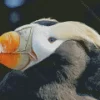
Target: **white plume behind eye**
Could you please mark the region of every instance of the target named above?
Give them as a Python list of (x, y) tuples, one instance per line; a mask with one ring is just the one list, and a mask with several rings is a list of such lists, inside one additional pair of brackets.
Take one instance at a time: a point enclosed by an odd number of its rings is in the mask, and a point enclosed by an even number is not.
[(87, 41), (95, 45), (95, 46), (100, 48), (100, 36), (97, 31), (87, 25), (83, 23), (72, 21), (68, 21), (60, 23), (50, 26), (51, 28), (51, 32), (52, 36), (58, 39), (67, 40), (74, 40), (72, 39), (77, 40)]

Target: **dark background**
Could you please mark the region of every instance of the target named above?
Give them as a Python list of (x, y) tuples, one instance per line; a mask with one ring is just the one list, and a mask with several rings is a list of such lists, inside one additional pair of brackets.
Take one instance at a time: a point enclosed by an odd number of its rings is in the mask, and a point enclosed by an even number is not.
[[(50, 17), (58, 20), (59, 21), (70, 21), (68, 20), (75, 21), (80, 21), (85, 23), (91, 26), (97, 30), (98, 31), (100, 31), (99, 26), (100, 26), (100, 22), (97, 18), (93, 16), (92, 12), (87, 9), (82, 3), (80, 0), (22, 0), (23, 1), (24, 1), (23, 5), (13, 8), (8, 7), (5, 3), (6, 0), (1, 0), (0, 3), (0, 34), (2, 34), (2, 33), (10, 30), (14, 30), (15, 28), (24, 24), (26, 24), (38, 19), (42, 18), (46, 18)], [(100, 0), (83, 0), (85, 4), (89, 6), (95, 14), (99, 17), (100, 15)], [(11, 19), (11, 16), (13, 16), (13, 20), (15, 20), (14, 23)], [(16, 18), (16, 13), (17, 15), (18, 18)], [(12, 0), (8, 0), (10, 2)], [(11, 15), (14, 14), (15, 12), (15, 15)], [(14, 0), (12, 1), (16, 1), (16, 0)], [(17, 0), (18, 1), (21, 1), (19, 0)]]
[[(89, 6), (90, 9), (84, 5), (82, 3), (80, 0), (24, 0), (24, 3), (20, 6), (13, 8), (10, 7), (5, 4), (5, 1), (7, 0), (0, 0), (0, 34), (1, 34), (8, 31), (12, 30), (16, 29), (15, 28), (28, 23), (32, 23), (31, 22), (41, 18), (46, 18), (51, 17), (49, 18), (57, 19), (59, 21), (79, 21), (83, 22), (97, 30), (99, 33), (100, 31), (100, 18), (99, 20), (100, 14), (100, 0), (83, 0), (85, 4)], [(8, 68), (6, 71), (6, 68), (4, 66), (0, 65), (0, 74), (1, 76), (5, 74), (8, 70)], [(10, 3), (10, 0), (9, 1)]]

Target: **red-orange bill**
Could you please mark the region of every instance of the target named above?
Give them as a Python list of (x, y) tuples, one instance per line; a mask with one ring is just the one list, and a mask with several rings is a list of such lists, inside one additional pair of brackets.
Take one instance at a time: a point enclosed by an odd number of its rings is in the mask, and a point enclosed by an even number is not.
[(4, 65), (9, 68), (13, 69), (17, 69), (20, 70), (24, 67), (26, 66), (30, 63), (30, 59), (28, 54), (0, 54), (0, 63)]
[(27, 65), (30, 61), (29, 55), (28, 54), (14, 53), (18, 48), (20, 43), (20, 37), (18, 33), (16, 32), (6, 32), (8, 33), (4, 33), (4, 34), (0, 36), (0, 63), (8, 67), (8, 68), (15, 69), (21, 69), (21, 67), (22, 67), (25, 66), (23, 67), (27, 66)]
[(24, 68), (29, 64), (32, 59), (33, 61), (37, 59), (35, 58), (37, 58), (35, 53), (33, 52), (35, 51), (31, 51), (29, 54), (28, 52), (24, 53), (17, 52), (17, 50), (21, 47), (23, 50), (24, 46), (23, 43), (22, 44), (23, 45), (19, 46), (21, 43), (19, 42), (23, 42), (24, 42), (25, 41), (20, 41), (20, 37), (21, 38), (19, 34), (16, 32), (15, 32), (11, 31), (13, 32), (8, 32), (3, 34), (3, 35), (0, 36), (0, 63), (4, 65), (9, 68), (13, 69), (17, 69), (20, 70)]

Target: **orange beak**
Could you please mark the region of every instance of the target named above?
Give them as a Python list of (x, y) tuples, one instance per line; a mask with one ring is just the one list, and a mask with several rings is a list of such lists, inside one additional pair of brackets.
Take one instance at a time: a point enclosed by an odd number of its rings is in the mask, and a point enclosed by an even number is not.
[[(17, 32), (11, 31), (13, 32), (8, 32), (3, 34), (3, 35), (0, 36), (0, 63), (8, 67), (8, 68), (21, 70), (27, 66), (30, 62), (31, 61), (31, 57), (29, 53), (28, 52), (26, 53), (21, 53), (16, 51), (18, 50), (20, 46), (20, 42), (21, 38), (19, 34)], [(35, 57), (36, 57), (35, 53), (33, 53)]]

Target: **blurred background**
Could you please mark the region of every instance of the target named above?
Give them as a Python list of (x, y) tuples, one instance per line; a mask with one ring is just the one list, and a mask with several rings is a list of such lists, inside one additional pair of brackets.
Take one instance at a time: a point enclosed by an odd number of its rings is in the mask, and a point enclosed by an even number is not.
[(46, 18), (50, 17), (58, 20), (59, 21), (67, 21), (71, 20), (76, 21), (80, 21), (85, 23), (93, 27), (97, 30), (100, 31), (100, 28), (99, 29), (98, 25), (100, 26), (100, 20), (97, 18), (93, 16), (93, 12), (99, 17), (100, 17), (100, 0), (83, 0), (85, 4), (89, 6), (92, 10), (93, 11), (88, 10), (89, 9), (85, 7), (80, 0), (1, 0), (0, 3), (0, 34), (2, 34), (2, 33), (10, 30), (14, 30), (15, 28), (41, 18)]
[[(46, 18), (51, 17), (49, 18), (57, 19), (59, 21), (79, 21), (83, 22), (97, 30), (99, 33), (100, 31), (100, 18), (99, 20), (100, 14), (100, 0), (82, 0), (85, 2), (83, 3), (82, 1), (78, 0), (1, 0), (0, 3), (0, 34), (1, 34), (8, 31), (13, 30), (18, 27), (25, 24), (31, 23), (31, 22), (41, 18)], [(8, 70), (6, 70), (1, 64), (0, 67), (0, 72), (1, 76), (5, 74)], [(87, 6), (88, 4), (89, 8)]]

